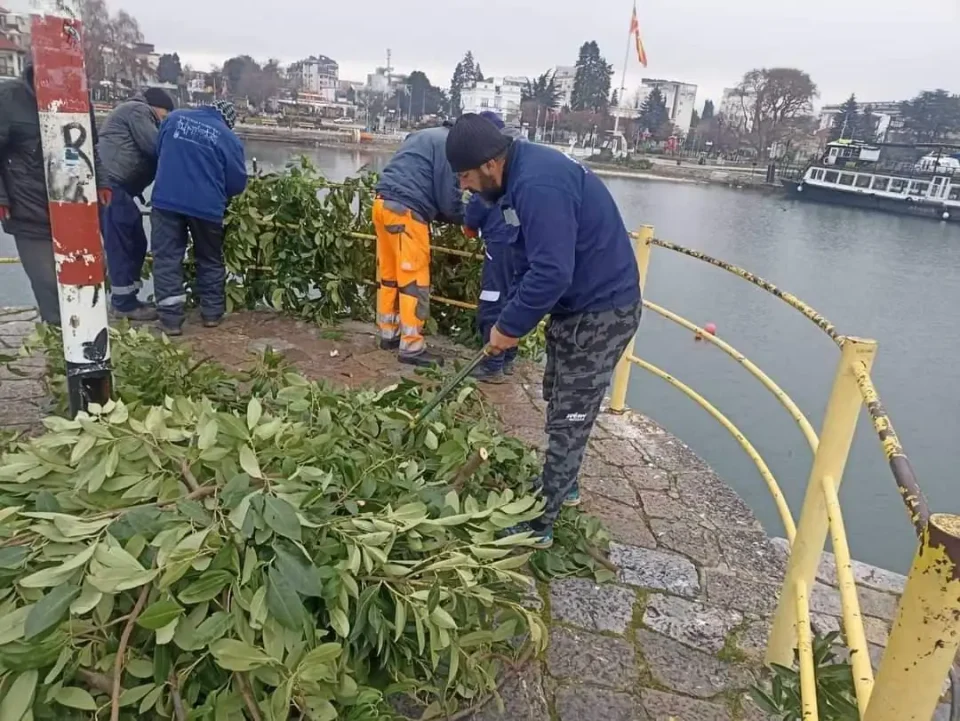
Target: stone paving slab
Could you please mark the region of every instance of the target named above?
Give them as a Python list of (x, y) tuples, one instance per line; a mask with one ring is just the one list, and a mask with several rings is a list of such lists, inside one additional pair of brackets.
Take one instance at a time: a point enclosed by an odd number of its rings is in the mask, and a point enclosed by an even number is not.
[[(765, 718), (745, 696), (757, 677), (786, 562), (785, 541), (769, 540), (744, 502), (687, 446), (643, 415), (602, 413), (589, 446), (581, 476), (586, 511), (603, 519), (614, 538), (610, 559), (619, 569), (619, 583), (598, 586), (585, 579), (556, 579), (543, 597), (531, 595), (531, 603), (550, 612), (551, 643), (544, 657), (508, 680), (501, 691), (504, 711), (492, 704), (471, 716), (471, 721), (757, 721)], [(347, 387), (381, 387), (413, 374), (390, 354), (377, 349), (373, 327), (351, 322), (327, 329), (265, 312), (230, 315), (219, 329), (203, 329), (189, 322), (182, 342), (230, 367), (245, 367), (253, 354), (269, 347), (281, 353), (305, 375)], [(546, 442), (540, 368), (524, 363), (510, 384), (482, 388), (488, 402), (501, 418), (505, 431), (541, 449)], [(43, 400), (42, 358), (18, 360), (15, 373), (0, 365), (0, 429), (24, 430), (37, 425)], [(872, 656), (881, 653), (904, 578), (860, 564), (854, 564)], [(817, 628), (825, 632), (841, 628), (833, 558), (825, 553), (811, 599)], [(31, 309), (0, 310), (0, 353), (15, 351), (37, 317)], [(442, 340), (432, 339), (433, 347), (449, 357), (464, 357), (466, 352)], [(937, 720), (947, 720), (943, 708)]]

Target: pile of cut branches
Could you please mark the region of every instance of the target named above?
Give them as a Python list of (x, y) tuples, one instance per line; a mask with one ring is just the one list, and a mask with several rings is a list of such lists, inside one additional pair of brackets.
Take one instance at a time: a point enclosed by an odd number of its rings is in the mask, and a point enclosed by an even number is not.
[[(545, 646), (545, 624), (530, 607), (529, 540), (523, 533), (502, 537), (504, 530), (540, 515), (542, 503), (531, 491), (538, 460), (527, 447), (498, 433), (469, 386), (418, 427), (411, 421), (433, 394), (431, 385), (408, 382), (378, 391), (338, 392), (293, 373), (268, 352), (245, 374), (231, 374), (148, 332), (122, 331), (113, 337), (118, 400), (73, 419), (48, 417), (44, 435), (12, 444), (0, 462), (0, 720), (112, 718), (217, 719), (340, 719), (366, 721), (396, 718), (396, 699), (413, 701), (423, 719), (447, 718), (490, 699), (504, 673)], [(602, 532), (571, 513), (563, 519), (550, 562), (538, 551), (533, 565), (541, 575), (607, 574), (588, 549), (605, 544)], [(55, 333), (33, 339), (51, 352), (50, 390), (63, 392)]]

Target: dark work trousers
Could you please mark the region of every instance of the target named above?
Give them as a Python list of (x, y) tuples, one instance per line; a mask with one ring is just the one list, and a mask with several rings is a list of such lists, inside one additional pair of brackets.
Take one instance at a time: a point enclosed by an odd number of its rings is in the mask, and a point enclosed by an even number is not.
[(199, 297), (201, 314), (204, 319), (218, 319), (224, 315), (226, 309), (225, 286), (226, 273), (223, 257), (223, 224), (159, 209), (154, 207), (151, 214), (151, 243), (154, 259), (154, 284), (158, 313), (164, 324), (180, 326), (184, 319), (184, 309), (187, 297), (185, 291), (183, 266), (188, 240), (188, 231), (193, 240), (196, 266), (196, 291)]
[(576, 484), (587, 444), (617, 362), (637, 332), (641, 314), (640, 302), (634, 306), (606, 311), (551, 318), (547, 330), (546, 365), (543, 382), (543, 395), (547, 403), (546, 424), (548, 443), (542, 478), (546, 506), (543, 516), (534, 523), (540, 529), (551, 527), (560, 513), (564, 499)]
[(111, 288), (111, 302), (114, 309), (124, 312), (133, 311), (140, 305), (137, 294), (142, 285), (141, 275), (147, 251), (147, 241), (140, 209), (132, 196), (121, 187), (113, 186), (111, 203), (101, 209), (101, 226)]
[(52, 237), (48, 227), (27, 230), (19, 229), (14, 236), (18, 254), (24, 270), (27, 275), (43, 322), (58, 326), (61, 322), (58, 287)]
[[(482, 268), (481, 289), (477, 313), (477, 324), (484, 344), (489, 343), (491, 332), (497, 321), (503, 308), (510, 297), (514, 278), (514, 246), (509, 243), (486, 242), (485, 247), (485, 255)], [(486, 372), (495, 373), (503, 370), (505, 364), (513, 363), (517, 355), (517, 349), (513, 348), (506, 352), (489, 358), (483, 364)]]

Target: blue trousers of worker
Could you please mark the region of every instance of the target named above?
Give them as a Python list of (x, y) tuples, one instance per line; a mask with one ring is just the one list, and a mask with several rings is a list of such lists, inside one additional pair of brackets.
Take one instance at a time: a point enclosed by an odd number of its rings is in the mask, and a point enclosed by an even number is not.
[(154, 207), (151, 214), (154, 285), (159, 317), (164, 325), (180, 327), (184, 320), (184, 310), (187, 298), (184, 282), (183, 265), (188, 243), (188, 232), (193, 241), (196, 267), (196, 288), (203, 320), (217, 320), (226, 313), (225, 281), (226, 273), (223, 255), (223, 225), (219, 223), (160, 209)]
[[(507, 243), (487, 242), (485, 246), (485, 254), (481, 279), (481, 290), (477, 314), (477, 325), (485, 344), (489, 342), (491, 332), (497, 321), (504, 306), (511, 295), (513, 280), (513, 246)], [(502, 370), (505, 364), (513, 363), (517, 355), (517, 348), (497, 356), (492, 357), (484, 361), (484, 369), (492, 374)]]
[(111, 289), (111, 302), (114, 309), (123, 312), (135, 310), (139, 305), (138, 293), (142, 285), (141, 275), (147, 251), (147, 241), (140, 210), (133, 197), (121, 187), (113, 186), (111, 203), (101, 208), (100, 219)]

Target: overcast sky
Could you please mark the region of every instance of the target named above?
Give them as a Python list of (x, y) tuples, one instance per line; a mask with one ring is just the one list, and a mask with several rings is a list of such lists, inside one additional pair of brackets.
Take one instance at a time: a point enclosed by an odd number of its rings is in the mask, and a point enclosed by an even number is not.
[[(607, 60), (615, 66), (614, 88), (620, 84), (633, 0), (403, 0), (106, 0), (112, 9), (124, 8), (138, 19), (146, 38), (162, 52), (178, 51), (183, 59), (204, 70), (230, 56), (246, 52), (258, 59), (277, 57), (286, 63), (312, 54), (326, 54), (339, 62), (343, 79), (362, 80), (385, 60), (387, 47), (392, 49), (394, 67), (400, 72), (423, 69), (435, 85), (448, 86), (454, 66), (466, 50), (472, 49), (486, 75), (533, 75), (559, 64), (573, 65), (582, 42), (595, 39)], [(957, 49), (960, 38), (960, 0), (636, 0), (650, 65), (644, 70), (631, 54), (625, 83), (631, 93), (643, 76), (679, 80), (699, 84), (698, 103), (717, 96), (752, 67), (793, 66), (809, 72), (821, 90), (820, 102), (839, 102), (852, 92), (867, 101), (904, 99), (923, 89), (942, 87), (960, 93)], [(25, 0), (0, 0), (5, 5), (27, 4)]]

